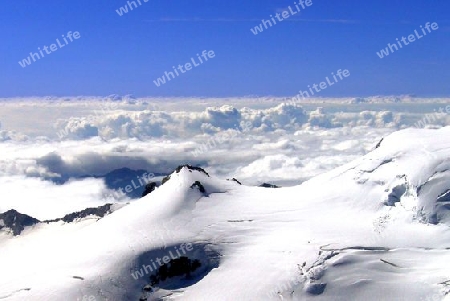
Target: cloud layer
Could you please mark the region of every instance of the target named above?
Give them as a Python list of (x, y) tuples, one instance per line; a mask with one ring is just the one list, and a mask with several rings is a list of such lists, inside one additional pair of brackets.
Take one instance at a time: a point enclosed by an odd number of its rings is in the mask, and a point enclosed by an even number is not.
[[(120, 168), (143, 169), (155, 173), (168, 173), (181, 164), (189, 163), (207, 168), (209, 172), (224, 178), (236, 177), (245, 184), (256, 185), (266, 182), (282, 185), (295, 185), (316, 175), (344, 164), (372, 150), (381, 138), (398, 129), (412, 126), (419, 120), (424, 120), (424, 113), (434, 113), (423, 125), (429, 127), (445, 126), (450, 120), (445, 113), (435, 114), (433, 110), (442, 105), (431, 104), (424, 100), (421, 104), (409, 103), (400, 104), (385, 99), (367, 100), (344, 99), (334, 100), (311, 99), (308, 103), (289, 103), (287, 99), (258, 98), (219, 100), (214, 99), (154, 100), (112, 96), (107, 98), (50, 99), (45, 101), (33, 99), (0, 101), (0, 182), (0, 211), (13, 208), (31, 211), (38, 206), (48, 206), (53, 219), (66, 212), (61, 208), (81, 209), (89, 204), (97, 206), (106, 202), (124, 199), (111, 194), (100, 179), (74, 179), (63, 185), (57, 185), (43, 179), (54, 178), (72, 178), (89, 175), (98, 176)], [(113, 199), (106, 200), (103, 195), (110, 195)], [(31, 110), (34, 114), (31, 121), (29, 116)], [(72, 206), (64, 205), (70, 199)]]

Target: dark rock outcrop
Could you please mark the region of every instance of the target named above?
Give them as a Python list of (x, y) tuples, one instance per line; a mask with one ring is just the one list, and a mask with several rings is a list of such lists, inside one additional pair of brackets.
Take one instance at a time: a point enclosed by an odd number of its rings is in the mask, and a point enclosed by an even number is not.
[[(0, 214), (0, 230), (5, 229), (10, 229), (14, 236), (20, 235), (23, 230), (27, 227), (37, 225), (35, 224), (41, 223), (39, 220), (27, 215), (19, 213), (15, 210), (10, 210)], [(50, 223), (62, 221), (68, 223), (74, 222), (77, 219), (81, 219), (89, 216), (93, 216), (101, 218), (111, 213), (113, 204), (108, 204), (93, 208), (88, 208), (81, 211), (76, 212), (65, 215), (64, 217), (51, 220), (46, 220), (41, 222), (44, 223)]]
[(209, 177), (209, 174), (202, 168), (193, 166), (186, 164), (185, 165), (181, 165), (176, 168), (175, 171), (177, 173), (179, 173), (180, 172), (182, 168), (186, 167), (191, 173), (194, 170), (203, 173)]
[(259, 185), (259, 187), (270, 188), (279, 188), (281, 187), (273, 184), (266, 183), (262, 183), (264, 184)]
[(379, 148), (380, 147), (382, 142), (384, 139), (383, 137), (377, 144), (375, 147), (375, 149)]
[(0, 214), (0, 230), (6, 228), (11, 229), (14, 236), (20, 235), (25, 228), (25, 227), (32, 226), (39, 223), (40, 221), (30, 216), (20, 213), (15, 210), (10, 210)]
[[(181, 165), (176, 168), (174, 172), (178, 173), (180, 172), (182, 168), (186, 167), (191, 173), (193, 170), (198, 171), (208, 176), (209, 178), (209, 174), (202, 168), (193, 166), (186, 164), (185, 165)], [(170, 174), (162, 179), (161, 185), (162, 185), (167, 182), (170, 178)]]
[(144, 193), (143, 191), (141, 198), (142, 197), (144, 197), (154, 191), (157, 187), (157, 183), (155, 182), (152, 182), (148, 183), (145, 187)]
[(201, 183), (200, 181), (196, 181), (189, 187), (192, 189), (196, 187), (198, 188), (201, 193), (206, 193), (206, 189), (204, 187)]
[(240, 185), (242, 185), (242, 183), (238, 180), (235, 178), (231, 178), (233, 179), (226, 179), (229, 181), (233, 181), (239, 184)]
[(59, 219), (44, 221), (47, 223), (62, 221), (68, 223), (72, 222), (77, 219), (81, 219), (91, 215), (101, 218), (111, 213), (111, 208), (113, 204), (105, 204), (105, 205), (93, 208), (88, 208), (81, 211), (76, 212), (65, 215), (63, 218), (57, 218)]
[(164, 185), (169, 179), (170, 181), (170, 175), (169, 175), (165, 177), (164, 177), (161, 182), (161, 185)]

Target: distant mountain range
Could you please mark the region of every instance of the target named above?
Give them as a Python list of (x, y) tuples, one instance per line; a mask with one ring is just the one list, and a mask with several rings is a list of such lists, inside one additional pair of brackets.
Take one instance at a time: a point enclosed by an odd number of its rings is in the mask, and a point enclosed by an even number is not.
[[(125, 168), (116, 169), (103, 175), (89, 175), (77, 176), (63, 175), (59, 177), (48, 177), (44, 180), (48, 180), (60, 185), (64, 184), (71, 179), (99, 178), (103, 179), (106, 185), (109, 189), (118, 190), (122, 189), (123, 193), (127, 196), (134, 199), (141, 197), (145, 189), (145, 185), (148, 181), (152, 181), (156, 178), (167, 176), (167, 174), (161, 173), (154, 173), (144, 170), (135, 170), (124, 167)], [(128, 192), (125, 188), (131, 184), (132, 189)]]

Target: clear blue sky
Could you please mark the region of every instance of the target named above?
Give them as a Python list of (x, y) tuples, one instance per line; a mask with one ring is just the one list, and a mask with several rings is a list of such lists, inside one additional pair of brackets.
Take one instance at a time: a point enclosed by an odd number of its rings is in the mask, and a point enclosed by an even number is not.
[[(338, 69), (350, 69), (351, 77), (321, 92), (320, 96), (354, 96), (408, 94), (423, 96), (450, 96), (450, 0), (383, 0), (373, 1), (351, 0), (313, 0), (312, 6), (255, 36), (249, 30), (272, 14), (294, 4), (294, 0), (223, 1), (213, 0), (152, 0), (120, 17), (115, 11), (127, 3), (123, 0), (94, 1), (90, 0), (65, 1), (59, 0), (3, 1), (0, 13), (0, 69), (0, 97), (23, 96), (54, 96), (128, 94), (139, 96), (231, 96), (258, 95), (290, 96), (314, 83), (318, 83)], [(156, 87), (153, 81), (174, 65), (184, 64), (203, 50), (214, 50), (216, 57), (160, 87)], [(409, 35), (427, 22), (438, 22), (439, 29), (383, 59), (375, 54), (397, 38)], [(17, 63), (39, 47), (48, 46), (69, 31), (79, 31), (82, 37), (24, 68)]]

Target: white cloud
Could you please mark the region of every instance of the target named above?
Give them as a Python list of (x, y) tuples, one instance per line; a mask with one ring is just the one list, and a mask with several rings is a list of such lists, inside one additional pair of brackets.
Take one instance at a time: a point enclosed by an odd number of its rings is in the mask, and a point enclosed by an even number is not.
[[(139, 99), (128, 97), (111, 96), (107, 99), (82, 97), (67, 99), (0, 101), (0, 154), (0, 180), (23, 179), (27, 185), (33, 184), (36, 191), (63, 191), (69, 193), (79, 193), (79, 204), (99, 204), (98, 194), (105, 189), (99, 181), (85, 182), (86, 189), (94, 193), (73, 192), (74, 184), (51, 187), (52, 183), (38, 180), (40, 178), (69, 177), (89, 175), (102, 175), (119, 168), (145, 169), (155, 173), (168, 173), (180, 164), (188, 163), (205, 167), (212, 173), (224, 178), (236, 177), (246, 184), (255, 185), (265, 181), (283, 185), (292, 185), (341, 165), (371, 150), (381, 138), (398, 129), (412, 125), (426, 113), (422, 109), (428, 100), (423, 100), (421, 110), (417, 110), (415, 103), (404, 103), (401, 108), (396, 99), (372, 98), (351, 105), (351, 99), (330, 100), (322, 99), (311, 99), (300, 105), (284, 104), (285, 99), (270, 98), (208, 99)], [(437, 125), (444, 125), (450, 119), (444, 115), (442, 119), (436, 120)], [(31, 109), (35, 113), (31, 124), (28, 113)], [(68, 133), (60, 140), (57, 134), (61, 131)], [(429, 104), (430, 113), (436, 105)]]
[(80, 181), (72, 181), (64, 185), (56, 185), (50, 182), (41, 180), (36, 178), (28, 178), (17, 176), (11, 177), (0, 177), (0, 194), (2, 198), (0, 205), (0, 212), (4, 212), (11, 209), (14, 209), (24, 214), (27, 214), (41, 220), (45, 220), (58, 218), (73, 212), (82, 210), (89, 207), (96, 207), (104, 204), (109, 201), (114, 201), (105, 199), (103, 195), (108, 194), (108, 190), (103, 184), (101, 180), (93, 179), (88, 179)]

